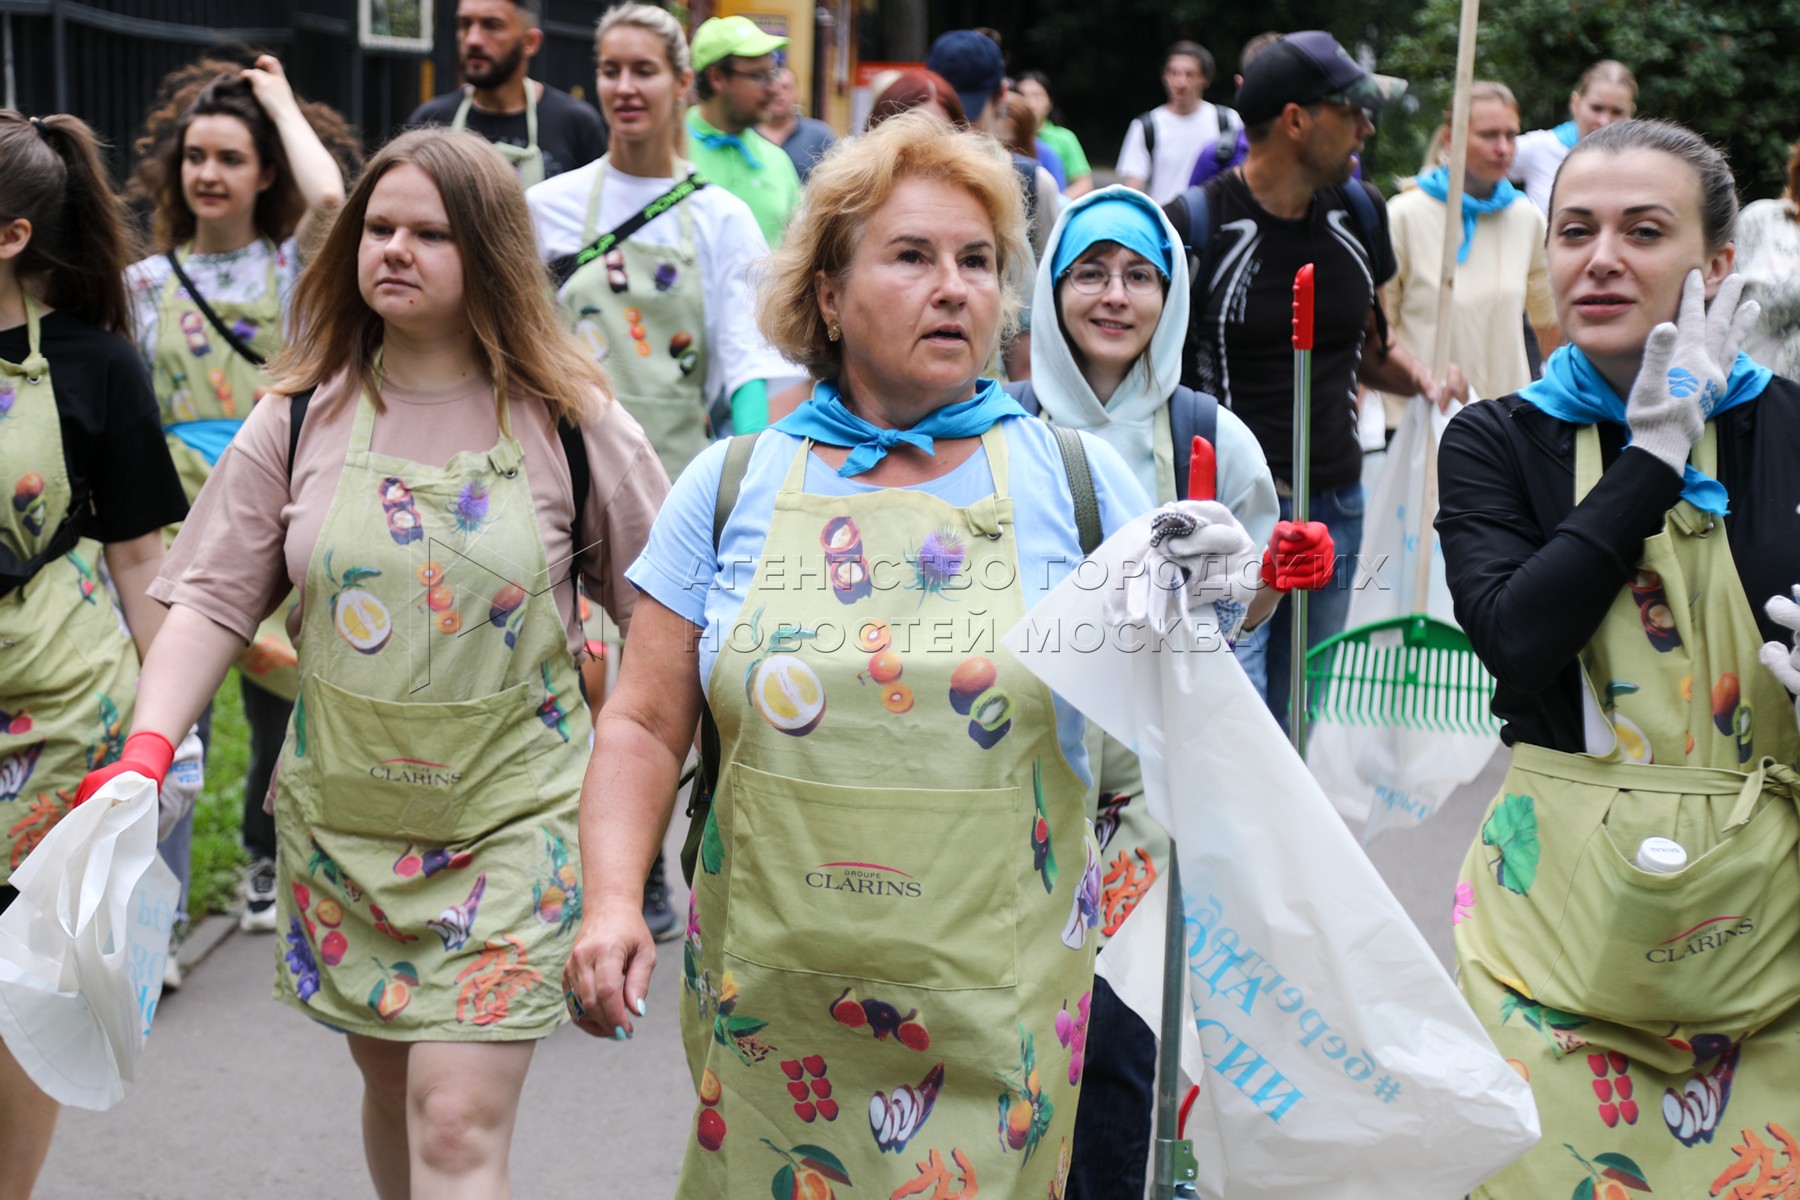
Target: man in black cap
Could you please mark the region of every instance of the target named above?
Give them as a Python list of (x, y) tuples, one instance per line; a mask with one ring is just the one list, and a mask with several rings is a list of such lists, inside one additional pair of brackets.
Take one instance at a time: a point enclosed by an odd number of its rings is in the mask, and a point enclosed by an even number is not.
[[(1249, 141), (1248, 158), (1239, 166), (1164, 206), (1200, 264), (1193, 275), (1192, 318), (1182, 382), (1220, 397), (1257, 435), (1282, 497), (1282, 519), (1291, 521), (1293, 468), (1292, 287), (1299, 267), (1315, 263), (1315, 344), (1312, 360), (1309, 518), (1328, 525), (1340, 564), (1331, 586), (1311, 595), (1306, 643), (1311, 646), (1343, 630), (1356, 574), (1353, 566), (1362, 538), (1361, 450), (1356, 431), (1358, 384), (1442, 402), (1447, 392), (1466, 399), (1467, 386), (1456, 366), (1439, 382), (1392, 338), (1380, 311), (1379, 288), (1396, 270), (1384, 203), (1375, 188), (1352, 179), (1352, 162), (1373, 130), (1371, 114), (1402, 96), (1406, 81), (1366, 72), (1327, 32), (1309, 31), (1284, 35), (1247, 66), (1237, 100)], [(1291, 655), (1289, 608), (1283, 605), (1269, 621), (1237, 644), (1240, 662), (1285, 726)]]

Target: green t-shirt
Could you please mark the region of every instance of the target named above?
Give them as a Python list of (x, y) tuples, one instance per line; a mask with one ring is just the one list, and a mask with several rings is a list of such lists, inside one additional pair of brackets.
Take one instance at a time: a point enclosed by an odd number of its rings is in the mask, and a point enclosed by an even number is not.
[(1038, 136), (1054, 150), (1062, 160), (1068, 181), (1072, 183), (1080, 177), (1091, 175), (1091, 167), (1075, 134), (1070, 130), (1047, 121), (1039, 129)]
[[(703, 178), (742, 199), (750, 208), (772, 249), (779, 242), (783, 229), (799, 202), (801, 187), (794, 165), (785, 152), (752, 129), (740, 135), (743, 151), (733, 144), (709, 146), (704, 139), (728, 137), (703, 119), (696, 108), (690, 108), (686, 115), (689, 137), (688, 157)], [(745, 153), (761, 164), (753, 168)]]

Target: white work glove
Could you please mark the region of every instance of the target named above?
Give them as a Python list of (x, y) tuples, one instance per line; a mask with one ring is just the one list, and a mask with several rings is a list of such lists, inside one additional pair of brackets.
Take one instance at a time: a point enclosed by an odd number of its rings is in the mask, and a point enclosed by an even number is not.
[(1766, 602), (1765, 611), (1773, 622), (1795, 633), (1790, 645), (1774, 642), (1764, 643), (1759, 652), (1760, 660), (1792, 695), (1800, 696), (1800, 602), (1800, 584), (1791, 589), (1793, 596), (1775, 596)]
[(1259, 584), (1259, 563), (1255, 543), (1226, 506), (1216, 501), (1185, 501), (1165, 505), (1152, 515), (1150, 543), (1126, 560), (1126, 578), (1106, 595), (1105, 617), (1111, 625), (1146, 624), (1161, 631), (1186, 618), (1194, 608), (1206, 603), (1215, 603), (1220, 629), (1228, 641), (1235, 636)]
[(177, 748), (159, 792), (158, 840), (165, 839), (182, 817), (192, 809), (204, 786), (204, 749), (196, 726), (189, 731)]
[(1626, 418), (1632, 445), (1648, 451), (1682, 475), (1691, 448), (1704, 433), (1704, 424), (1726, 393), (1726, 383), (1742, 342), (1761, 311), (1757, 301), (1740, 302), (1744, 279), (1733, 273), (1721, 285), (1709, 309), (1700, 270), (1691, 270), (1685, 282), (1677, 322), (1658, 324), (1649, 334), (1640, 368), (1627, 401)]

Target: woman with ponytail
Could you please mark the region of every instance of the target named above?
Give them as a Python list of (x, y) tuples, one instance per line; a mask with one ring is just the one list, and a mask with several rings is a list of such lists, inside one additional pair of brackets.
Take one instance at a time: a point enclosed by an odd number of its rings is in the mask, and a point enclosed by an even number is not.
[[(104, 173), (93, 132), (71, 115), (33, 118), (0, 109), (0, 493), (11, 501), (0, 505), (0, 800), (8, 813), (0, 828), (0, 911), (15, 897), (10, 874), (69, 808), (85, 773), (121, 758), (141, 657), (160, 626), (165, 610), (145, 592), (162, 563), (162, 526), (182, 519), (187, 507), (165, 443), (148, 378), (128, 339), (130, 310), (122, 275), (129, 257), (126, 214)], [(0, 1200), (29, 1196), (49, 1145), (58, 1106), (31, 1082), (8, 1051), (0, 1055)], [(175, 753), (168, 740), (153, 736), (132, 746), (138, 770), (161, 781)], [(78, 545), (84, 538), (100, 542), (117, 594), (97, 583), (97, 565)]]
[[(137, 147), (141, 158), (132, 189), (153, 202), (156, 252), (131, 266), (125, 278), (135, 306), (133, 334), (153, 379), (168, 443), (191, 504), (263, 386), (261, 364), (282, 350), (304, 239), (317, 218), (343, 203), (343, 166), (359, 162), (359, 150), (346, 123), (332, 108), (296, 98), (277, 59), (262, 54), (250, 69), (213, 57), (171, 73)], [(247, 933), (274, 931), (275, 830), (263, 803), (297, 689), (296, 654), (286, 632), (286, 605), (263, 626), (237, 665), (251, 744), (243, 812), (243, 840), (251, 862), (244, 878), (240, 925)], [(183, 883), (183, 919), (192, 825), (184, 819), (162, 850)], [(173, 954), (165, 985), (178, 986), (181, 977)]]

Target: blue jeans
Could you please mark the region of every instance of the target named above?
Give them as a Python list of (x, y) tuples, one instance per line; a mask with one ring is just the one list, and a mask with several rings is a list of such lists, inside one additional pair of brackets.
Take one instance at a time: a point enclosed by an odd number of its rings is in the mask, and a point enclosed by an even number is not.
[[(1353, 587), (1363, 530), (1364, 496), (1360, 482), (1312, 494), (1309, 517), (1326, 525), (1334, 541), (1337, 558), (1333, 581), (1323, 590), (1308, 593), (1307, 642), (1309, 649), (1344, 630)], [(1265, 624), (1236, 643), (1235, 656), (1285, 731), (1289, 704), (1292, 633), (1291, 603), (1283, 602)], [(1292, 520), (1292, 500), (1280, 501), (1280, 520)]]

